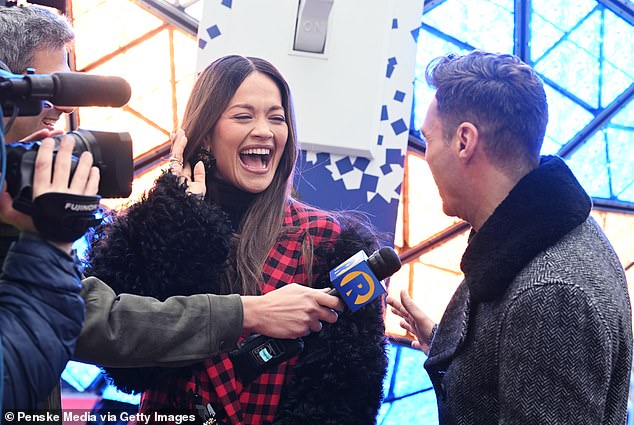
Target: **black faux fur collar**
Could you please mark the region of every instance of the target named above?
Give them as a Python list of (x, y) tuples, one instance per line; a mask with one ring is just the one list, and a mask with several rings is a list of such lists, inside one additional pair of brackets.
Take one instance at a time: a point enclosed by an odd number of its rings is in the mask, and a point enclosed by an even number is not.
[(516, 275), (539, 253), (554, 244), (566, 234), (586, 220), (592, 207), (590, 199), (565, 163), (558, 157), (548, 156), (542, 158), (540, 166), (521, 179), (478, 232), (473, 232), (468, 246), (462, 258), (461, 266), (474, 301), (487, 301), (495, 298), (503, 293)]

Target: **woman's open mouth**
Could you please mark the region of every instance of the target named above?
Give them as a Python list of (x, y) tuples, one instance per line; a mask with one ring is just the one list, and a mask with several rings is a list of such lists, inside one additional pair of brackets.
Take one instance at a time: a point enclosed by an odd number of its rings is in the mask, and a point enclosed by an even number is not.
[(271, 163), (272, 149), (268, 148), (249, 148), (244, 150), (239, 153), (240, 159), (242, 163), (247, 169), (257, 171), (262, 171), (267, 170), (268, 166)]

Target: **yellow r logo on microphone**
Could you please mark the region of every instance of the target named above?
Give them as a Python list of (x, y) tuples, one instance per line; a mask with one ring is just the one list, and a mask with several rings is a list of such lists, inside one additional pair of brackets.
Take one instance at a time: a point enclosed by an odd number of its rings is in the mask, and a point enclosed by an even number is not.
[[(350, 282), (357, 285), (352, 285), (348, 291), (346, 291), (346, 295), (349, 299), (354, 291), (357, 295), (354, 304), (361, 305), (369, 301), (373, 296), (375, 289), (374, 280), (368, 273), (361, 271), (353, 271), (342, 278), (340, 285), (342, 288)], [(361, 292), (364, 288), (365, 286), (367, 289), (365, 293)]]

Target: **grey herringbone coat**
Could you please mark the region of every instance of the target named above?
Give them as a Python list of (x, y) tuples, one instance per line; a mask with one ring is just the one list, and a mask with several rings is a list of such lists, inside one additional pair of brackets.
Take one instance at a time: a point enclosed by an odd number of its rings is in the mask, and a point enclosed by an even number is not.
[(632, 353), (631, 312), (623, 270), (611, 246), (594, 220), (589, 217), (590, 201), (564, 163), (559, 158), (545, 158), (540, 167), (521, 180), (477, 234), (473, 235), (462, 261), (465, 280), (456, 291), (435, 334), (426, 368), (433, 382), (437, 397), (441, 424), (625, 424)]

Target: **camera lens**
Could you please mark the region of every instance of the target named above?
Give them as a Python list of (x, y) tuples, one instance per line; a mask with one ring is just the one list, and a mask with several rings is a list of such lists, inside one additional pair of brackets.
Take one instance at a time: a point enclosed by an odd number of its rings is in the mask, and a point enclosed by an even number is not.
[[(66, 134), (72, 137), (75, 143), (73, 151), (74, 156), (71, 167), (71, 175), (74, 173), (79, 156), (85, 151), (91, 152), (94, 164), (100, 171), (99, 195), (106, 198), (128, 197), (131, 192), (131, 186), (133, 175), (132, 142), (129, 132), (108, 132), (85, 130), (77, 130)], [(6, 145), (7, 159), (6, 179), (8, 191), (14, 199), (14, 206), (18, 207), (22, 203), (31, 203), (33, 175), (36, 155), (42, 141), (33, 142), (14, 142)], [(55, 142), (54, 155), (58, 150), (60, 141), (63, 136), (54, 136)]]

